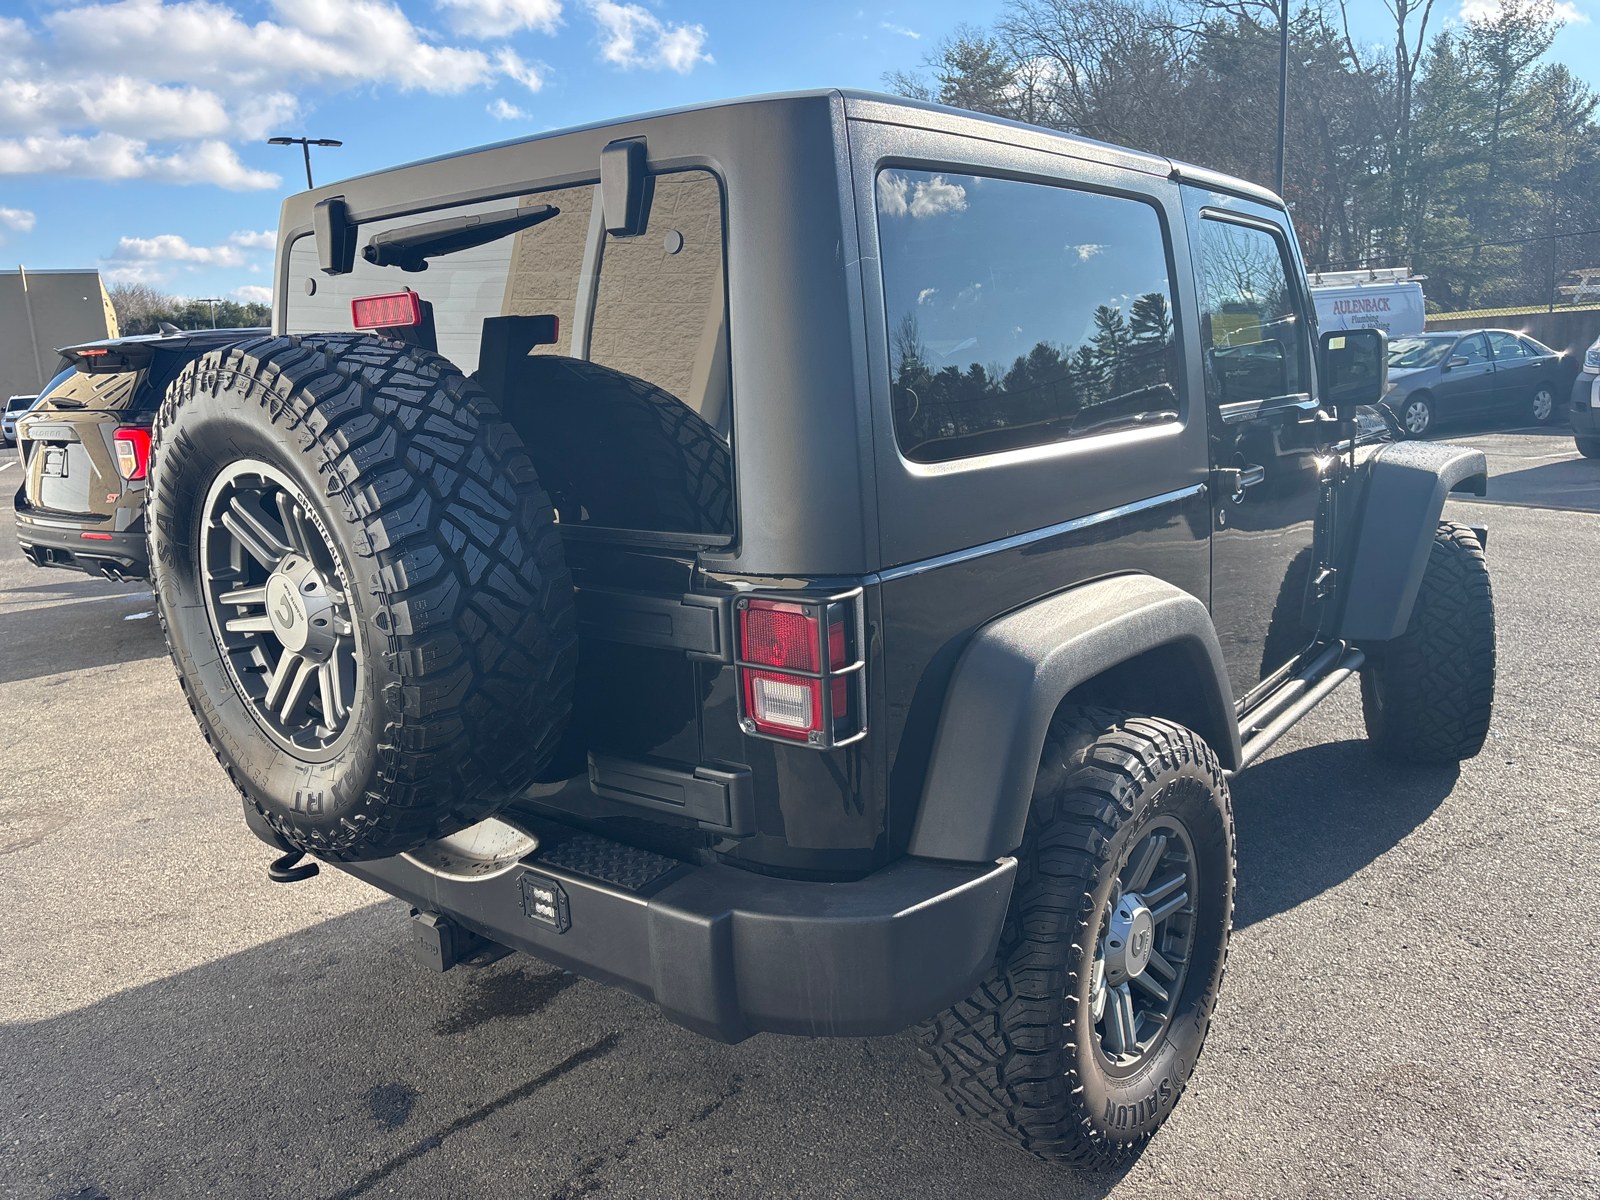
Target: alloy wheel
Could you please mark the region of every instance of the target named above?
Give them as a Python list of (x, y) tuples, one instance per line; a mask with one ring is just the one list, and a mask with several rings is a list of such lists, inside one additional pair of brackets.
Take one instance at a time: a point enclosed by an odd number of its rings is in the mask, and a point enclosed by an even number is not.
[(1183, 991), (1196, 933), (1198, 878), (1193, 843), (1181, 822), (1169, 817), (1154, 822), (1133, 850), (1113, 889), (1102, 921), (1092, 969), (1089, 1003), (1100, 1049), (1108, 1068), (1116, 1074), (1134, 1070), (1155, 1050), (1166, 1033)]
[(1416, 400), (1409, 403), (1404, 412), (1404, 423), (1408, 433), (1413, 436), (1419, 436), (1427, 431), (1431, 423), (1431, 410), (1426, 403), (1420, 400)]
[(1540, 387), (1534, 394), (1532, 400), (1532, 415), (1535, 422), (1543, 423), (1549, 420), (1555, 407), (1555, 399), (1552, 390), (1548, 387)]
[(300, 487), (276, 467), (250, 459), (230, 464), (214, 481), (206, 497), (200, 539), (201, 573), (206, 608), (221, 657), (253, 717), (274, 740), (299, 758), (320, 758), (332, 752), (350, 727), (363, 671), (350, 608), (348, 580), (328, 535)]

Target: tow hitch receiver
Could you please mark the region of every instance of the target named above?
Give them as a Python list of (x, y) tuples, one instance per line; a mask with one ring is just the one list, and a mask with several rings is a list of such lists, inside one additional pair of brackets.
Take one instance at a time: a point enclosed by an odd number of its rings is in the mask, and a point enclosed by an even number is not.
[(510, 948), (471, 932), (441, 914), (413, 909), (411, 924), (414, 954), (419, 964), (441, 973), (460, 963), (472, 966), (485, 966), (511, 953)]

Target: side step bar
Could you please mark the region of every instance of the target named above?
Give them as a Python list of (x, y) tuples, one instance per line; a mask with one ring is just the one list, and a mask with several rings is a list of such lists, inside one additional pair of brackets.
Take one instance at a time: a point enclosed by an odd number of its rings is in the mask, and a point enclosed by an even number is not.
[(1240, 721), (1242, 749), (1239, 771), (1258, 758), (1324, 698), (1350, 678), (1365, 662), (1365, 652), (1337, 640), (1302, 671), (1287, 681)]

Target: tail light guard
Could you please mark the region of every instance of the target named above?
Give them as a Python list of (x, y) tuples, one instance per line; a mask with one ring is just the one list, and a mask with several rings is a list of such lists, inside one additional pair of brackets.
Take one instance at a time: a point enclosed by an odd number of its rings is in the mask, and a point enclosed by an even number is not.
[(867, 719), (864, 590), (857, 587), (832, 594), (752, 593), (741, 595), (734, 602), (734, 646), (740, 728), (748, 736), (825, 751), (851, 744), (867, 736)]

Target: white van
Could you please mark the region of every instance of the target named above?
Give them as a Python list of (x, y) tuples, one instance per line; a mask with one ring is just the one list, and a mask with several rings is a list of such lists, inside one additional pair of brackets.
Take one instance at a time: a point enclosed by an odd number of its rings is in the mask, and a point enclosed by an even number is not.
[(1426, 312), (1421, 276), (1412, 276), (1407, 268), (1345, 272), (1321, 272), (1311, 274), (1310, 283), (1320, 328), (1324, 330), (1363, 328), (1381, 328), (1391, 338), (1424, 332)]

